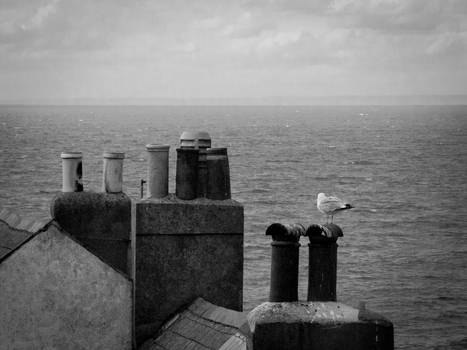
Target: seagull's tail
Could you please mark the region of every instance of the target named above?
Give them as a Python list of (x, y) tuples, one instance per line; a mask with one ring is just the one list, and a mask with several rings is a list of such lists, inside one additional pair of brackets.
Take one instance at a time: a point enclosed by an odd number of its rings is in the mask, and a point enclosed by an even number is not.
[(336, 210), (337, 211), (341, 211), (354, 208), (355, 207), (350, 204), (344, 204), (346, 205)]

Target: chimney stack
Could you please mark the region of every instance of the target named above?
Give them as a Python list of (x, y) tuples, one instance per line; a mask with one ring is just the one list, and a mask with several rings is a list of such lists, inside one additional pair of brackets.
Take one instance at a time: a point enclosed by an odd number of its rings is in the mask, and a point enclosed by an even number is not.
[(130, 245), (131, 241), (131, 199), (122, 190), (122, 173), (124, 153), (110, 152), (104, 152), (103, 177), (103, 192), (99, 193), (93, 192), (84, 192), (82, 184), (82, 154), (78, 152), (63, 152), (61, 156), (63, 165), (63, 192), (56, 195), (51, 202), (50, 209), (52, 218), (69, 234), (79, 241), (88, 249), (115, 268), (131, 276), (132, 254)]
[(209, 149), (212, 140), (207, 132), (188, 132), (184, 131), (180, 137), (180, 146), (177, 150), (175, 196), (169, 195), (159, 199), (154, 194), (135, 203), (134, 231), (137, 247), (135, 261), (135, 312), (136, 338), (138, 344), (155, 334), (159, 328), (168, 318), (197, 297), (201, 297), (219, 306), (241, 311), (243, 303), (243, 206), (230, 198), (229, 168), (226, 149)]

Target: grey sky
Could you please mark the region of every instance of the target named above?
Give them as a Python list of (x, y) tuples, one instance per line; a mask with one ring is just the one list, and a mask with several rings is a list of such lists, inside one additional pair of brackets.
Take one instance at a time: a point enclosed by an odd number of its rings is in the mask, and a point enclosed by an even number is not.
[(130, 1), (126, 0), (48, 0), (36, 1), (0, 0), (0, 100), (115, 99), (187, 98), (262, 98), (274, 96), (294, 97), (354, 95), (467, 94), (467, 0), (372, 0), (368, 1), (278, 0), (231, 1), (207, 0)]

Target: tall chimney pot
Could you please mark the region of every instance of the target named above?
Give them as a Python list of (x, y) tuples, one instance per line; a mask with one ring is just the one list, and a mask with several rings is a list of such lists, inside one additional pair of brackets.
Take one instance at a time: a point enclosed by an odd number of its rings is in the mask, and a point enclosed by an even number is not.
[(123, 165), (124, 153), (118, 152), (104, 152), (103, 157), (104, 157), (103, 170), (103, 192), (112, 193), (118, 193), (122, 192), (123, 172)]
[(301, 224), (287, 225), (283, 225), (279, 223), (274, 223), (267, 228), (266, 235), (271, 236), (273, 240), (271, 244), (272, 248), (271, 259), (271, 281), (269, 302), (293, 302), (298, 301), (298, 280), (300, 236), (304, 234), (305, 229)]
[(181, 199), (186, 200), (191, 200), (196, 198), (197, 194), (198, 170), (199, 149), (179, 148), (175, 151), (177, 151), (176, 185), (176, 196)]
[(82, 152), (61, 152), (62, 166), (62, 192), (79, 192), (83, 191), (82, 174)]
[(308, 292), (307, 301), (336, 301), (337, 262), (337, 238), (343, 236), (341, 228), (334, 223), (322, 225), (311, 225), (307, 230), (306, 234), (310, 239), (309, 248), (308, 286)]
[(148, 154), (148, 193), (148, 198), (162, 198), (167, 196), (168, 194), (169, 153), (170, 145), (164, 145), (148, 144), (146, 147)]

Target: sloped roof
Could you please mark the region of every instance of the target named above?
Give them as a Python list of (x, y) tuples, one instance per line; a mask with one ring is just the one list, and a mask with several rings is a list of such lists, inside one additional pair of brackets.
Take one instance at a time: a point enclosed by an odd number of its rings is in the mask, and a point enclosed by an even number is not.
[(132, 280), (129, 275), (110, 264), (98, 254), (90, 249), (75, 237), (71, 235), (61, 227), (56, 221), (51, 218), (45, 218), (37, 219), (26, 217), (27, 218), (22, 218), (16, 214), (6, 209), (0, 208), (0, 264), (32, 238), (41, 232), (44, 232), (51, 224), (59, 228), (60, 232), (68, 237), (94, 255), (117, 272), (122, 275), (128, 280)]
[(0, 263), (8, 256), (22, 245), (47, 224), (51, 219), (36, 220), (29, 218), (22, 218), (9, 210), (0, 208)]
[(142, 345), (141, 350), (175, 350), (179, 349), (202, 350), (208, 349), (225, 350), (244, 350), (251, 349), (251, 337), (248, 324), (245, 313), (227, 309), (210, 303), (199, 297), (186, 309), (175, 316), (162, 327), (156, 338), (149, 340)]

